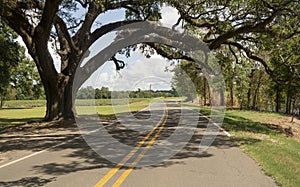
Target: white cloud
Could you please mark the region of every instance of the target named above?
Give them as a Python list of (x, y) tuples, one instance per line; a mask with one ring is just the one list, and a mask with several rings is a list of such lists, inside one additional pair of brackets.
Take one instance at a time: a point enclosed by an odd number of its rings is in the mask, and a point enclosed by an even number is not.
[(152, 90), (163, 89), (170, 89), (170, 84), (173, 74), (171, 71), (165, 72), (165, 68), (171, 64), (158, 55), (154, 55), (152, 58), (148, 59), (145, 58), (139, 59), (129, 64), (127, 68), (122, 71), (122, 77), (118, 78), (114, 85), (115, 89), (125, 89), (136, 90), (139, 88), (144, 90), (149, 89), (151, 83)]
[(161, 10), (162, 15), (162, 19), (160, 21), (163, 25), (164, 26), (168, 27), (172, 27), (178, 20), (180, 16), (179, 15), (178, 11), (174, 8), (169, 6), (163, 6)]
[(154, 90), (171, 89), (171, 81), (173, 73), (169, 71), (165, 71), (165, 68), (170, 66), (170, 63), (163, 58), (158, 55), (153, 55), (149, 60), (140, 54), (134, 54), (129, 58), (124, 60), (128, 63), (126, 67), (118, 73), (115, 69), (115, 65), (111, 62), (107, 62), (94, 73), (86, 82), (82, 87), (91, 86), (97, 87), (99, 88), (103, 86), (108, 87), (112, 90), (136, 90), (139, 88), (143, 90), (149, 89), (151, 83), (151, 89)]

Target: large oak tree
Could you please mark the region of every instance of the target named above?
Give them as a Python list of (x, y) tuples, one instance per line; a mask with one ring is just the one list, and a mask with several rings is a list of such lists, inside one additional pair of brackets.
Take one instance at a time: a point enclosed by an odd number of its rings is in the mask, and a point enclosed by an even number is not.
[[(262, 62), (267, 72), (272, 73), (265, 59), (259, 57), (259, 49), (256, 45), (260, 43), (262, 37), (287, 38), (298, 32), (297, 21), (293, 17), (298, 16), (299, 4), (295, 1), (287, 1), (281, 2), (269, 0), (233, 1), (224, 0), (202, 1), (174, 1), (170, 0), (164, 1), (138, 1), (126, 0), (120, 1), (94, 0), (0, 0), (0, 14), (2, 19), (21, 36), (29, 52), (36, 64), (44, 86), (47, 100), (47, 110), (45, 119), (50, 120), (74, 117), (72, 94), (75, 71), (79, 65), (80, 61), (91, 45), (102, 36), (121, 26), (146, 20), (156, 20), (160, 18), (159, 10), (163, 2), (178, 9), (180, 17), (174, 28), (183, 23), (187, 29), (207, 43), (210, 49), (215, 50), (222, 45), (229, 45), (242, 51), (250, 58)], [(179, 59), (192, 60), (181, 52), (157, 43), (149, 42), (144, 44), (168, 59)], [(98, 26), (95, 23), (99, 15), (115, 9), (122, 9), (126, 10), (127, 19)], [(58, 45), (57, 52), (61, 60), (61, 72), (57, 72), (54, 65), (54, 60), (49, 51), (48, 42), (53, 38)], [(72, 13), (77, 7), (87, 11), (81, 20), (73, 17)], [(119, 70), (123, 64), (112, 56), (108, 60), (114, 61)], [(93, 71), (97, 69), (96, 64), (86, 69)], [(289, 25), (285, 24), (284, 19), (289, 20)], [(286, 28), (285, 33), (281, 28)]]

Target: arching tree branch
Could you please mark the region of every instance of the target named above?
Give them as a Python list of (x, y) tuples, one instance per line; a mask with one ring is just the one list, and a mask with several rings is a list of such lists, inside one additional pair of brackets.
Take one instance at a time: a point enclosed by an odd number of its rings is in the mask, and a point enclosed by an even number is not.
[(222, 43), (225, 44), (229, 45), (234, 46), (240, 50), (244, 51), (246, 53), (247, 57), (253, 60), (261, 63), (264, 67), (266, 71), (269, 75), (273, 75), (273, 72), (265, 60), (257, 56), (249, 49), (245, 47), (241, 44), (236, 42), (229, 41)]

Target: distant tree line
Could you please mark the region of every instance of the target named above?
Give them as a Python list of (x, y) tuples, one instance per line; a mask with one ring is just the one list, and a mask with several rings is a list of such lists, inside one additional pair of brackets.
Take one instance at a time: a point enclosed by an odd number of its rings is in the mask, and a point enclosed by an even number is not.
[(129, 97), (130, 98), (147, 98), (166, 97), (174, 97), (178, 96), (174, 89), (170, 90), (159, 90), (155, 91), (151, 90), (143, 90), (139, 89), (136, 91), (114, 91), (112, 92), (108, 87), (96, 88), (95, 88), (91, 86), (87, 86), (80, 89), (77, 93), (77, 99), (111, 99), (112, 97), (119, 98)]

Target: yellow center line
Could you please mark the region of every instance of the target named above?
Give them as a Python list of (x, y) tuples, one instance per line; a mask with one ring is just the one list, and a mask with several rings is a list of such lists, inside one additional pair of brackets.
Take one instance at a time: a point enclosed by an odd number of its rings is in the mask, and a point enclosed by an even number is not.
[(130, 166), (130, 167), (123, 172), (123, 173), (117, 180), (113, 185), (113, 187), (119, 187), (124, 181), (132, 171), (133, 169), (141, 159), (144, 155), (149, 149), (153, 144), (163, 129), (167, 120), (168, 116), (168, 112), (167, 110), (165, 119), (160, 127), (158, 132), (155, 135), (150, 141), (147, 145), (145, 149), (141, 152)]
[[(143, 138), (143, 140), (139, 142), (137, 146), (124, 158), (113, 168), (93, 187), (102, 187), (111, 177), (115, 175), (122, 166), (136, 153), (141, 146), (142, 146), (158, 127), (161, 123), (161, 122), (165, 116), (163, 115), (159, 122), (156, 125), (147, 135), (147, 136)], [(168, 111), (165, 106), (165, 110), (167, 116), (168, 115)], [(151, 146), (153, 144), (152, 142)]]

